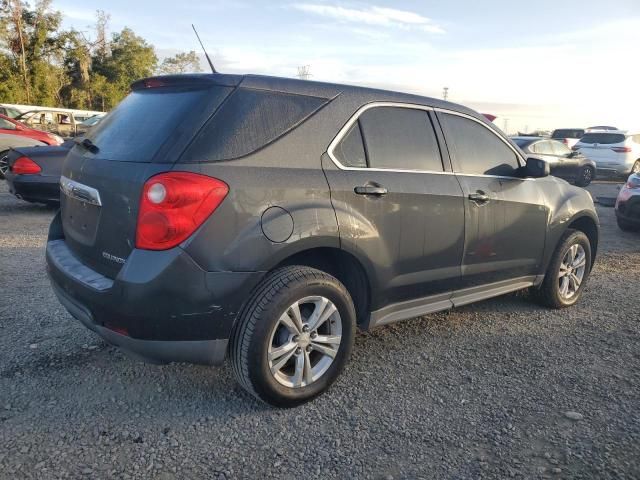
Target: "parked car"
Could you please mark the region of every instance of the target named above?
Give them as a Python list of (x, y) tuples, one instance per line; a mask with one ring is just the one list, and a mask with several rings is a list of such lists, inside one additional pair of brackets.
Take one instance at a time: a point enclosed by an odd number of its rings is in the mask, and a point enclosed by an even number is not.
[(88, 130), (96, 125), (104, 118), (105, 114), (101, 115), (96, 115), (89, 118), (83, 121), (77, 125), (76, 132), (78, 136), (86, 134)]
[(12, 147), (41, 146), (45, 146), (46, 144), (40, 141), (31, 138), (9, 134), (0, 133), (0, 179), (4, 179), (4, 176), (8, 168), (8, 164), (7, 161), (9, 152)]
[(20, 115), (21, 113), (20, 111), (12, 107), (7, 106), (3, 105), (0, 105), (0, 114), (6, 116), (10, 118), (14, 118)]
[(640, 172), (640, 133), (631, 133), (623, 131), (600, 131), (588, 133), (572, 148), (579, 151), (587, 157), (595, 161), (598, 173), (611, 176), (624, 176), (625, 178), (631, 173), (636, 173)]
[(64, 141), (60, 136), (47, 132), (28, 127), (20, 122), (4, 115), (0, 115), (0, 134), (6, 134), (32, 138), (48, 145), (59, 145)]
[(54, 133), (63, 137), (73, 137), (77, 135), (77, 128), (79, 123), (75, 118), (73, 113), (68, 111), (40, 110), (33, 110), (21, 114), (15, 119), (31, 127)]
[(28, 147), (12, 149), (7, 156), (8, 170), (5, 175), (9, 186), (9, 191), (18, 198), (30, 202), (57, 205), (60, 201), (60, 177), (64, 160), (71, 147), (67, 142), (61, 146)]
[(551, 174), (560, 178), (573, 182), (577, 185), (583, 187), (588, 186), (595, 177), (596, 171), (596, 165), (594, 161), (589, 159), (577, 151), (573, 151), (564, 144), (559, 141), (537, 137), (512, 137), (512, 140), (524, 151), (526, 155), (536, 155), (542, 158), (549, 163)]
[(616, 200), (615, 207), (615, 211), (618, 227), (625, 231), (640, 231), (640, 173), (634, 173), (629, 176), (627, 181), (621, 189)]
[(574, 146), (585, 133), (585, 129), (573, 128), (565, 128), (561, 129), (557, 129), (552, 132), (551, 137), (553, 139), (559, 141), (563, 143), (570, 148)]
[(501, 131), (474, 110), (436, 99), (357, 87), (271, 77), (211, 74), (170, 76), (139, 80), (119, 106), (68, 153), (61, 178), (61, 209), (52, 221), (46, 248), (48, 270), (56, 295), (74, 317), (112, 344), (144, 359), (219, 364), (228, 356), (239, 383), (255, 396), (275, 406), (292, 407), (318, 396), (334, 382), (350, 356), (356, 328), (369, 329), (530, 287), (542, 304), (559, 309), (578, 302), (597, 252), (599, 225), (589, 193), (549, 175), (549, 164), (538, 158), (527, 158)]
[(615, 131), (620, 130), (616, 127), (612, 126), (593, 126), (586, 129), (585, 132), (586, 133), (601, 131)]

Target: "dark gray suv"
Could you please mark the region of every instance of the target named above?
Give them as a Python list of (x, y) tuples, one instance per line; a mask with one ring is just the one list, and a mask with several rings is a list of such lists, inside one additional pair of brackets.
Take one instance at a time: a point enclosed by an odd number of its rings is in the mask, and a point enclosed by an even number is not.
[(56, 295), (72, 315), (107, 341), (140, 358), (158, 362), (179, 361), (218, 365), (228, 356), (241, 385), (262, 400), (277, 406), (296, 406), (322, 393), (337, 377), (349, 358), (357, 327), (364, 330), (528, 288), (546, 305), (557, 309), (577, 302), (593, 264), (598, 244), (598, 221), (589, 193), (548, 175), (548, 165), (538, 158), (525, 159), (514, 144), (482, 116), (467, 108), (435, 99), (357, 87), (267, 77), (212, 74), (159, 77), (136, 81), (129, 96), (69, 152), (61, 177), (61, 209), (51, 225), (46, 252), (48, 269)]

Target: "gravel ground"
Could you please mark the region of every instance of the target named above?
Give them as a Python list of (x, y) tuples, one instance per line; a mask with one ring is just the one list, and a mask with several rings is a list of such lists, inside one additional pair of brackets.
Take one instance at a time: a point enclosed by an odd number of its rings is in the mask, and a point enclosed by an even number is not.
[[(255, 401), (235, 384), (229, 367), (212, 368), (184, 365), (155, 366), (136, 363), (103, 342), (71, 318), (57, 302), (44, 275), (43, 248), (52, 210), (15, 200), (0, 181), (0, 479), (96, 478), (186, 479), (190, 478), (640, 478), (640, 330), (638, 319), (640, 236), (617, 230), (612, 208), (599, 208), (603, 229), (601, 253), (583, 298), (576, 307), (558, 312), (536, 306), (522, 292), (358, 335), (353, 358), (334, 388), (314, 402), (294, 410), (275, 410)], [(594, 190), (615, 195), (615, 185), (594, 185)]]

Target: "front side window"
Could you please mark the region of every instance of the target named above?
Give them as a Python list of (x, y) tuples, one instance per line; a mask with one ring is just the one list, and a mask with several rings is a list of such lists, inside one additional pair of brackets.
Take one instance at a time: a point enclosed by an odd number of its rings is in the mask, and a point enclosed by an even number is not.
[(446, 138), (447, 145), (454, 159), (456, 171), (466, 174), (473, 174), (507, 176), (515, 176), (519, 165), (518, 158), (515, 152), (495, 133), (476, 121), (457, 115), (443, 113), (439, 115)]

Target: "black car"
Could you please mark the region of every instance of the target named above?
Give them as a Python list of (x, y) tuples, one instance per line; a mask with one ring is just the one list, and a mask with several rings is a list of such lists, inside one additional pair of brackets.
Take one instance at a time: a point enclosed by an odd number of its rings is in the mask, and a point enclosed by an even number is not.
[(356, 328), (369, 329), (530, 287), (542, 303), (556, 309), (573, 305), (580, 297), (597, 252), (599, 233), (598, 219), (589, 193), (550, 176), (546, 161), (530, 158), (481, 115), (465, 107), (435, 99), (387, 91), (264, 76), (208, 74), (148, 78), (132, 84), (132, 92), (66, 158), (61, 179), (61, 208), (51, 224), (46, 250), (48, 270), (56, 295), (74, 317), (112, 344), (145, 360), (220, 364), (228, 356), (240, 385), (259, 398), (276, 406), (295, 406), (316, 397), (334, 382), (350, 356)]
[(583, 187), (588, 186), (595, 177), (596, 171), (596, 165), (594, 161), (587, 158), (578, 151), (573, 151), (563, 143), (559, 141), (551, 139), (536, 137), (512, 137), (512, 139), (525, 153), (525, 155), (534, 155), (543, 159), (549, 163), (551, 174), (560, 178), (573, 182), (577, 185)]
[(620, 229), (626, 231), (640, 231), (640, 174), (631, 174), (620, 190), (615, 203), (615, 211), (617, 223)]
[(60, 201), (60, 178), (64, 161), (73, 142), (69, 141), (59, 146), (47, 146), (15, 148), (9, 151), (7, 158), (8, 170), (5, 175), (11, 193), (20, 199), (30, 202), (57, 205)]

